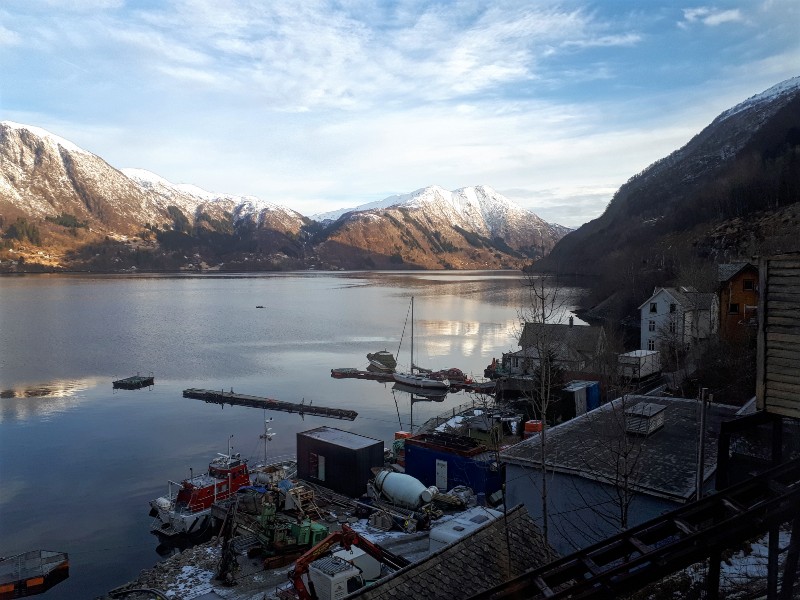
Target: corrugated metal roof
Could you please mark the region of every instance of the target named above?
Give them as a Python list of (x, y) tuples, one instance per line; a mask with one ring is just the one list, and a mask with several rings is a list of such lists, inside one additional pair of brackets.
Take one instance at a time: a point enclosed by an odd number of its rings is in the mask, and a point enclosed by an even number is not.
[(299, 433), (298, 435), (320, 440), (343, 447), (351, 449), (359, 449), (369, 447), (378, 443), (383, 445), (382, 441), (371, 438), (350, 432), (327, 426), (322, 426), (315, 429)]

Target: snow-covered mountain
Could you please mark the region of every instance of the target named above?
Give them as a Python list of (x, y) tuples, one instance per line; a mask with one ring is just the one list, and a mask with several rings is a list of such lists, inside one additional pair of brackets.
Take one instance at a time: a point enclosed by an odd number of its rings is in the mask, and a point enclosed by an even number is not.
[[(82, 248), (113, 239), (133, 246), (142, 260), (141, 250), (184, 258), (201, 255), (204, 263), (225, 262), (243, 268), (300, 268), (311, 265), (336, 268), (482, 268), (521, 267), (531, 259), (543, 256), (568, 229), (549, 224), (485, 186), (463, 188), (452, 192), (433, 186), (336, 214), (316, 216), (328, 222), (315, 222), (286, 207), (251, 196), (217, 194), (189, 184), (176, 184), (143, 169), (116, 169), (96, 155), (42, 129), (10, 122), (0, 122), (0, 230), (20, 243), (15, 252), (31, 252), (33, 258), (42, 253), (39, 248), (56, 247), (79, 255)], [(123, 247), (114, 251), (117, 260), (125, 262)], [(86, 256), (103, 256), (94, 249), (85, 251)], [(24, 247), (35, 239), (36, 249)]]
[[(379, 266), (387, 267), (397, 263), (429, 267), (463, 267), (464, 255), (483, 266), (495, 268), (509, 263), (498, 255), (516, 255), (517, 259), (533, 259), (546, 255), (558, 239), (570, 230), (546, 222), (533, 213), (519, 206), (487, 186), (466, 187), (451, 192), (435, 185), (404, 195), (398, 195), (358, 207), (314, 216), (328, 225), (330, 232), (328, 239), (319, 249), (323, 253), (330, 246), (379, 250), (382, 260)], [(331, 218), (338, 215), (332, 223)]]
[(141, 231), (143, 226), (168, 227), (174, 223), (176, 207), (192, 226), (202, 217), (206, 220), (230, 219), (234, 226), (241, 222), (249, 222), (258, 227), (270, 227), (296, 234), (307, 221), (302, 215), (284, 207), (254, 198), (211, 193), (192, 185), (174, 184), (150, 172), (139, 169), (116, 169), (94, 154), (40, 128), (4, 121), (0, 125), (0, 206), (6, 215), (42, 219), (67, 213), (106, 233), (130, 235)]

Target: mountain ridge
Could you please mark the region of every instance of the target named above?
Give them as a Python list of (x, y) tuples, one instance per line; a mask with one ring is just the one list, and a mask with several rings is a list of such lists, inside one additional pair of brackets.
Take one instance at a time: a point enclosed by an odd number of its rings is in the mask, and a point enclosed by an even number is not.
[[(398, 197), (407, 200), (403, 206), (387, 206), (381, 215), (360, 211), (343, 213), (339, 220), (320, 223), (282, 205), (257, 198), (210, 192), (191, 184), (176, 184), (145, 169), (116, 169), (98, 156), (41, 128), (0, 121), (0, 226), (6, 247), (16, 243), (20, 248), (7, 247), (0, 260), (17, 263), (10, 254), (20, 250), (28, 256), (27, 269), (44, 253), (25, 243), (51, 250), (55, 258), (45, 266), (83, 269), (100, 266), (87, 263), (88, 248), (95, 250), (104, 238), (129, 246), (116, 249), (118, 263), (104, 268), (133, 268), (128, 255), (134, 250), (138, 260), (144, 252), (176, 255), (169, 260), (155, 260), (165, 268), (208, 268), (224, 264), (226, 268), (271, 269), (316, 267), (321, 268), (520, 268), (532, 259), (542, 257), (568, 229), (546, 222), (484, 185), (450, 192), (433, 185)], [(526, 243), (530, 232), (537, 232), (536, 244)], [(391, 248), (384, 248), (382, 240), (392, 238)]]
[[(636, 297), (646, 297), (655, 286), (681, 282), (691, 270), (733, 260), (753, 260), (754, 254), (798, 250), (796, 231), (800, 204), (800, 76), (779, 83), (729, 108), (678, 149), (631, 177), (615, 194), (602, 215), (565, 236), (535, 268), (539, 270), (589, 276), (594, 280), (586, 300), (587, 307), (605, 302), (611, 295), (618, 297), (621, 314), (633, 307)], [(771, 217), (778, 211), (783, 215), (779, 220)]]

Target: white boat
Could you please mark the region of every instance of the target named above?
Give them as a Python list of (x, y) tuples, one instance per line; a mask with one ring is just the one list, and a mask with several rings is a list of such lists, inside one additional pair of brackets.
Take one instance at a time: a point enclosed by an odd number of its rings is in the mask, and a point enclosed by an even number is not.
[(414, 365), (414, 299), (412, 295), (411, 302), (411, 342), (410, 346), (411, 362), (411, 371), (406, 373), (400, 373), (396, 372), (392, 375), (395, 381), (404, 385), (422, 389), (449, 390), (450, 384), (447, 379), (439, 378), (432, 378), (429, 373), (424, 373)]

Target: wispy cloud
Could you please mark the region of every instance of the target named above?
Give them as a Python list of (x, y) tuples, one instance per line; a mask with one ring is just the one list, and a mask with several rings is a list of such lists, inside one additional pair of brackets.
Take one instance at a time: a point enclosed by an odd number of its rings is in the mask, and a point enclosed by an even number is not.
[(687, 8), (683, 9), (683, 21), (679, 22), (679, 26), (685, 27), (694, 23), (698, 23), (709, 26), (715, 26), (731, 22), (740, 22), (744, 21), (743, 15), (739, 9), (731, 9), (723, 10), (711, 7), (705, 7)]
[(22, 41), (22, 37), (16, 32), (8, 29), (0, 25), (0, 46), (9, 46), (20, 45)]

